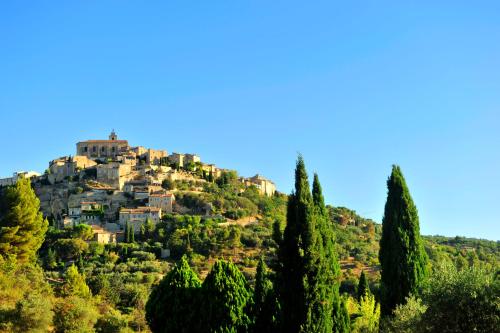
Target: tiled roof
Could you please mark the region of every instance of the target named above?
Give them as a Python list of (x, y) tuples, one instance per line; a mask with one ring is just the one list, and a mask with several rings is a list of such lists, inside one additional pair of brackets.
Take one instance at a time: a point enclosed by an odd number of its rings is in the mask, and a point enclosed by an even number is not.
[(159, 212), (160, 210), (160, 208), (152, 207), (140, 207), (136, 208), (122, 208), (120, 211), (120, 213), (142, 213), (155, 212)]
[(77, 143), (121, 143), (128, 144), (128, 141), (126, 140), (88, 140), (79, 142)]

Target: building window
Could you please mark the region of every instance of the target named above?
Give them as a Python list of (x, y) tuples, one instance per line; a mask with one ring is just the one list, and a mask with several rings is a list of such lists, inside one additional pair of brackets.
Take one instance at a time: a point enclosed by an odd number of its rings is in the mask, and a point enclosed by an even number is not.
[(113, 154), (115, 151), (115, 147), (113, 145), (112, 150)]
[(103, 147), (105, 146), (101, 147), (101, 152), (104, 152), (105, 151), (105, 147)]
[(96, 146), (93, 146), (93, 147), (92, 151), (95, 152), (96, 152)]
[(88, 151), (88, 147), (84, 146), (86, 147), (83, 147), (83, 151), (86, 152)]

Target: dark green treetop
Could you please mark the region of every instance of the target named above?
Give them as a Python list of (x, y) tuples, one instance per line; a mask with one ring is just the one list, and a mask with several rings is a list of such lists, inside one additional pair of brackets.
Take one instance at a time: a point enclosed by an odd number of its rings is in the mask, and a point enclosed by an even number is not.
[(170, 272), (165, 276), (157, 287), (153, 289), (146, 305), (146, 319), (151, 329), (154, 333), (181, 332), (191, 332), (196, 331), (196, 327), (195, 323), (199, 320), (197, 310), (199, 307), (199, 296), (201, 283), (195, 272), (191, 269), (184, 255)]
[(204, 281), (202, 285), (202, 290), (201, 323), (201, 331), (206, 332), (239, 332), (248, 330), (251, 323), (248, 313), (252, 306), (252, 293), (245, 278), (235, 264), (219, 259), (214, 265)]
[(368, 293), (370, 293), (370, 290), (368, 282), (366, 278), (366, 276), (363, 270), (362, 269), (360, 276), (357, 288), (357, 297), (359, 302), (362, 299), (360, 298), (364, 296)]

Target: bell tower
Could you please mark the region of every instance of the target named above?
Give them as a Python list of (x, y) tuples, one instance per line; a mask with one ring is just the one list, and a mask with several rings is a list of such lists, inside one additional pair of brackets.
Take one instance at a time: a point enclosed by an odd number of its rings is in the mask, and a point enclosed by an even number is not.
[(117, 136), (114, 130), (115, 129), (113, 129), (109, 136), (109, 140), (113, 140), (111, 141), (117, 140)]

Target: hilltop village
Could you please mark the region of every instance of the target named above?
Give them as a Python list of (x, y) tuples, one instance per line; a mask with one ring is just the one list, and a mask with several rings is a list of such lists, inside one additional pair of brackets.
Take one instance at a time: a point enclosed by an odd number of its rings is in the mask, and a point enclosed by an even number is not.
[[(95, 241), (104, 243), (124, 241), (125, 226), (130, 226), (136, 232), (148, 221), (157, 224), (165, 214), (187, 213), (191, 210), (176, 201), (176, 189), (171, 185), (176, 182), (182, 184), (188, 192), (201, 192), (205, 183), (212, 182), (228, 173), (237, 174), (233, 171), (219, 168), (213, 164), (203, 163), (198, 155), (174, 153), (168, 154), (166, 150), (159, 150), (137, 146), (133, 147), (129, 145), (128, 141), (119, 139), (113, 130), (107, 140), (90, 140), (77, 142), (75, 156), (65, 156), (52, 160), (44, 174), (33, 172), (16, 172), (12, 177), (0, 179), (0, 186), (13, 185), (19, 177), (31, 178), (34, 189), (41, 202), (41, 210), (54, 226), (61, 228), (83, 224), (92, 226)], [(276, 190), (275, 183), (259, 175), (250, 178), (238, 177), (244, 188), (253, 186), (263, 195), (272, 196)], [(207, 216), (218, 216), (209, 203), (196, 212)]]

